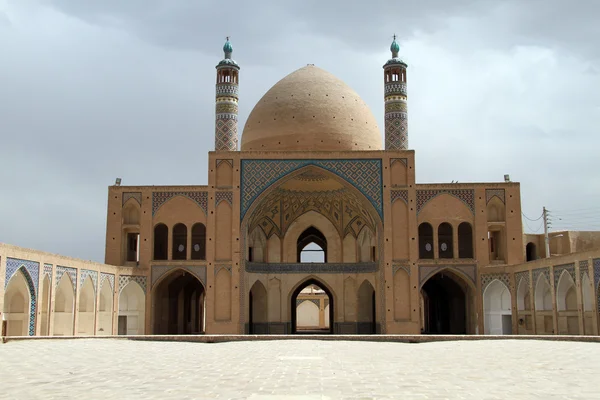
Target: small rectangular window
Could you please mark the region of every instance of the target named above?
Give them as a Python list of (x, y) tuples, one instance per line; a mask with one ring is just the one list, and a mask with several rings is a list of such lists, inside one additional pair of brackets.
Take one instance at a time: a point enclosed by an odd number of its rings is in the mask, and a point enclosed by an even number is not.
[(248, 250), (248, 260), (249, 262), (253, 262), (253, 247), (249, 247)]

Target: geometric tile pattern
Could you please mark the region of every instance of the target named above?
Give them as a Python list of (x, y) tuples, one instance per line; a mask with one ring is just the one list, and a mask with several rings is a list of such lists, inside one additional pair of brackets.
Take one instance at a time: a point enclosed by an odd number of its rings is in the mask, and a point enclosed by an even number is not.
[(241, 189), (242, 196), (241, 201), (241, 220), (256, 198), (275, 182), (291, 172), (305, 166), (312, 165), (325, 169), (337, 175), (357, 188), (373, 205), (381, 217), (383, 216), (382, 193), (381, 159), (341, 159), (337, 160), (241, 160), (241, 166), (242, 170)]
[(21, 270), (26, 280), (30, 296), (30, 305), (29, 316), (28, 333), (30, 337), (35, 335), (36, 310), (38, 285), (39, 277), (39, 263), (33, 261), (23, 260), (11, 258), (7, 258), (6, 263), (5, 290), (11, 277), (19, 270)]
[(100, 290), (102, 290), (102, 287), (105, 281), (107, 281), (108, 282), (110, 286), (112, 291), (114, 291), (114, 287), (115, 275), (113, 274), (105, 273), (101, 273), (100, 284)]
[(517, 285), (517, 289), (520, 285), (522, 280), (525, 282), (527, 290), (529, 290), (530, 284), (529, 271), (523, 271), (515, 273), (515, 281)]
[(238, 142), (237, 125), (237, 115), (233, 113), (216, 113), (215, 130), (215, 150), (217, 151), (221, 150), (228, 151), (236, 151)]
[(316, 299), (297, 299), (296, 302), (296, 306), (299, 306), (302, 302), (307, 301), (314, 303), (317, 307), (320, 307), (320, 300)]
[(392, 190), (390, 191), (391, 199), (391, 203), (393, 204), (395, 200), (400, 199), (404, 201), (404, 202), (408, 204), (408, 191), (406, 190)]
[(43, 271), (44, 276), (49, 278), (49, 282), (52, 282), (52, 271), (53, 267), (52, 264), (44, 264)]
[(4, 288), (6, 288), (10, 279), (19, 268), (23, 267), (27, 271), (33, 282), (33, 287), (36, 294), (38, 291), (38, 284), (39, 280), (40, 266), (38, 262), (31, 261), (12, 258), (6, 258), (6, 268), (5, 281)]
[[(237, 151), (238, 143), (238, 99), (239, 91), (238, 87), (239, 67), (236, 63), (231, 61), (226, 54), (224, 59), (217, 67), (217, 72), (215, 118), (215, 151)], [(228, 77), (231, 81), (225, 81), (224, 77)]]
[(205, 214), (207, 213), (207, 199), (208, 193), (205, 191), (199, 192), (193, 191), (195, 192), (152, 192), (152, 214), (153, 216), (160, 207), (166, 202), (172, 198), (176, 196), (182, 196), (187, 197), (194, 201), (201, 207)]
[(121, 293), (122, 289), (131, 281), (133, 281), (139, 284), (143, 290), (144, 293), (146, 293), (146, 284), (147, 278), (144, 276), (134, 276), (120, 275), (119, 278), (119, 293)]
[[(594, 285), (597, 289), (600, 283), (600, 259), (593, 259), (594, 280)], [(600, 294), (600, 289), (599, 292)]]
[[(408, 147), (408, 130), (406, 106), (406, 101), (399, 101), (391, 104), (386, 102), (385, 125), (385, 150), (406, 150)], [(398, 105), (402, 103), (404, 111), (389, 111), (391, 105)]]
[(137, 201), (139, 205), (141, 205), (142, 199), (142, 193), (140, 192), (124, 192), (122, 195), (122, 205), (124, 205), (128, 200), (132, 198)]
[(232, 192), (228, 191), (222, 191), (220, 192), (216, 192), (215, 195), (215, 206), (217, 206), (222, 200), (227, 201), (231, 206), (232, 204), (232, 199), (233, 195)]
[(544, 268), (540, 268), (532, 270), (532, 274), (533, 282), (534, 287), (537, 286), (539, 276), (543, 274), (549, 286), (551, 284), (550, 273), (550, 269), (547, 267), (542, 267)]
[(98, 278), (98, 273), (99, 272), (90, 270), (82, 269), (81, 271), (79, 288), (80, 287), (81, 288), (85, 282), (85, 281), (88, 276), (92, 279), (93, 285), (95, 291), (97, 290)]
[(486, 189), (486, 204), (495, 196), (499, 198), (504, 204), (505, 202), (505, 190), (503, 189)]
[(494, 273), (492, 274), (482, 274), (480, 280), (481, 278), (481, 290), (483, 294), (488, 285), (494, 281), (494, 280), (498, 280), (506, 285), (506, 288), (512, 293), (510, 281), (510, 277), (508, 273)]
[(56, 274), (55, 289), (60, 283), (61, 279), (66, 272), (69, 276), (72, 284), (74, 293), (76, 292), (77, 288), (77, 270), (74, 268), (61, 266), (57, 265), (56, 268)]
[[(583, 278), (584, 274), (588, 274), (589, 267), (587, 259), (579, 262), (580, 277), (580, 281), (584, 279)], [(589, 274), (588, 277), (589, 279)]]
[(460, 200), (474, 213), (474, 189), (439, 189), (437, 190), (417, 190), (416, 197), (417, 195), (417, 214), (424, 207), (426, 203), (433, 199), (435, 197), (442, 194), (448, 194), (455, 197)]
[(554, 280), (555, 286), (558, 290), (558, 284), (561, 274), (562, 276), (563, 271), (567, 271), (570, 276), (572, 278), (574, 285), (576, 281), (575, 270), (575, 265), (573, 264), (565, 264), (563, 265), (555, 266), (554, 269)]

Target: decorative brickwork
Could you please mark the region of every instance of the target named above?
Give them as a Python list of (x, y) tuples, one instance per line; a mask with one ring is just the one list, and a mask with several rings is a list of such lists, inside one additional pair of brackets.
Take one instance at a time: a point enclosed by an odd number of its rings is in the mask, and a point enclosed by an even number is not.
[(80, 280), (79, 284), (80, 290), (88, 276), (92, 279), (94, 290), (95, 291), (97, 290), (98, 278), (98, 273), (99, 272), (90, 270), (82, 269), (80, 275)]
[(589, 269), (589, 264), (587, 260), (584, 260), (579, 262), (580, 280), (580, 281), (584, 279), (583, 278), (584, 274), (588, 276), (589, 279), (589, 275), (588, 273)]
[(474, 202), (475, 195), (473, 189), (439, 189), (435, 190), (416, 190), (417, 204), (417, 213), (419, 213), (426, 204), (431, 200), (437, 196), (443, 194), (448, 194), (455, 197), (463, 202), (469, 209), (473, 214), (475, 209)]
[(56, 275), (55, 288), (58, 287), (63, 276), (66, 272), (69, 275), (71, 283), (73, 288), (73, 292), (76, 293), (77, 285), (77, 270), (74, 268), (67, 267), (61, 266), (57, 266), (56, 269)]
[(532, 271), (533, 284), (534, 288), (536, 286), (538, 282), (539, 276), (543, 274), (549, 285), (551, 284), (550, 274), (550, 270), (547, 266), (543, 268), (539, 268)]
[(508, 288), (511, 293), (512, 291), (510, 279), (510, 275), (507, 273), (495, 273), (493, 274), (483, 274), (480, 276), (481, 282), (481, 293), (483, 293), (489, 284), (490, 284), (495, 280), (502, 282)]
[(48, 277), (49, 281), (52, 282), (52, 272), (53, 268), (52, 264), (44, 264), (43, 271), (45, 277)]
[(573, 264), (565, 264), (563, 265), (555, 266), (554, 269), (554, 283), (556, 288), (558, 288), (558, 284), (561, 274), (562, 276), (563, 271), (567, 271), (571, 277), (573, 281), (574, 285), (576, 281), (575, 269), (575, 265)]
[(129, 282), (133, 281), (140, 285), (140, 286), (145, 294), (146, 292), (146, 286), (147, 278), (144, 276), (134, 276), (120, 275), (119, 278), (119, 295), (123, 289)]
[(114, 291), (115, 275), (106, 273), (101, 273), (100, 284), (100, 290), (102, 290), (103, 284), (107, 281), (111, 288), (111, 291)]
[(220, 191), (215, 193), (215, 206), (217, 206), (221, 201), (225, 201), (232, 205), (233, 201), (233, 193), (230, 191)]
[(531, 285), (530, 280), (529, 271), (521, 271), (523, 272), (519, 272), (515, 273), (515, 281), (517, 286), (517, 290), (521, 283), (521, 281), (524, 281), (527, 286), (528, 291)]
[(504, 204), (505, 202), (505, 190), (503, 189), (486, 189), (486, 204), (494, 197), (498, 197)]
[(124, 192), (122, 196), (122, 205), (124, 205), (128, 200), (133, 198), (137, 201), (140, 206), (142, 202), (142, 193), (140, 192)]
[(160, 207), (169, 200), (176, 196), (181, 196), (188, 197), (201, 207), (205, 214), (207, 213), (208, 194), (205, 190), (200, 192), (152, 192), (152, 215), (154, 216)]
[(381, 217), (383, 217), (382, 190), (381, 159), (356, 159), (354, 160), (242, 160), (241, 205), (241, 218), (243, 219), (246, 213), (256, 198), (265, 190), (278, 180), (292, 172), (306, 166), (312, 165), (322, 168), (335, 174), (351, 184), (361, 192), (372, 204)]
[(408, 190), (392, 190), (390, 191), (391, 201), (392, 205), (395, 201), (399, 199), (403, 200), (407, 205), (408, 203)]

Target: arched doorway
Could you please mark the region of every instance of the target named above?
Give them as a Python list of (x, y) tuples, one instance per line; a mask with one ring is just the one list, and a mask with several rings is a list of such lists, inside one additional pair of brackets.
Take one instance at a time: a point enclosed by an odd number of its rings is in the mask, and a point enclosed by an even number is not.
[(180, 270), (176, 270), (171, 273), (160, 281), (154, 292), (154, 334), (199, 334), (204, 332), (205, 298), (205, 291), (201, 281), (192, 274), (186, 271)]
[(512, 334), (512, 310), (511, 295), (507, 286), (499, 280), (495, 279), (486, 288), (483, 295), (485, 316), (484, 323), (484, 328), (485, 334), (498, 335), (505, 335)]
[(79, 298), (78, 327), (78, 335), (94, 335), (95, 329), (95, 322), (96, 296), (94, 284), (91, 277), (89, 275), (85, 280), (83, 285), (80, 291)]
[(28, 273), (24, 268), (20, 268), (10, 279), (6, 288), (4, 299), (3, 317), (7, 323), (7, 328), (6, 332), (7, 336), (21, 336), (34, 335), (30, 330), (30, 325), (36, 321), (31, 321), (32, 315), (34, 319), (36, 315), (32, 312), (35, 308), (35, 298), (32, 299), (32, 291), (30, 287)]
[(258, 279), (253, 285), (250, 291), (249, 296), (249, 334), (265, 334), (269, 333), (268, 324), (268, 311), (267, 292), (265, 287)]
[(145, 294), (141, 286), (136, 282), (132, 280), (122, 289), (119, 297), (119, 301), (118, 305), (119, 309), (117, 330), (119, 335), (144, 335), (145, 313)]
[[(315, 279), (310, 279), (298, 286), (291, 296), (291, 334), (306, 333), (314, 334), (325, 333), (333, 333), (334, 310), (333, 295), (325, 285)], [(325, 310), (328, 310), (328, 319), (325, 315)]]
[(465, 334), (469, 332), (469, 312), (470, 290), (468, 285), (462, 278), (447, 270), (445, 270), (437, 273), (427, 280), (421, 289), (423, 313), (423, 333), (430, 334)]
[(361, 285), (358, 291), (357, 300), (357, 334), (376, 334), (376, 318), (375, 295), (375, 290), (369, 281), (365, 280)]
[(530, 242), (526, 244), (526, 260), (527, 262), (532, 261), (537, 259), (537, 251), (536, 246), (534, 243)]

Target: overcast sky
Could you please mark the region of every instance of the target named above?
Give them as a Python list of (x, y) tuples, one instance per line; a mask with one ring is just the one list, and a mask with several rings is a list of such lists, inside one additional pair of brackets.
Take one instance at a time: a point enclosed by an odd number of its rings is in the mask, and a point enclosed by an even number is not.
[[(600, 65), (600, 3), (595, 1), (533, 0), (481, 1), (453, 0), (409, 2), (374, 0), (363, 2), (305, 0), (301, 2), (262, 1), (132, 0), (0, 0), (0, 193), (0, 242), (103, 262), (104, 256), (107, 188), (119, 176), (125, 185), (207, 184), (207, 152), (213, 150), (215, 64), (221, 59), (225, 36), (230, 35), (234, 49), (233, 58), (241, 65), (240, 104), (240, 130), (253, 106), (272, 85), (287, 74), (311, 62), (346, 81), (369, 104), (383, 131), (383, 64), (390, 56), (389, 48), (394, 32), (399, 36), (400, 55), (408, 64), (410, 147), (416, 151), (417, 182), (498, 182), (507, 174), (521, 185), (523, 212), (532, 219), (538, 218), (544, 205), (554, 212), (554, 228), (600, 229)], [(524, 231), (541, 231), (541, 221), (528, 222)]]

